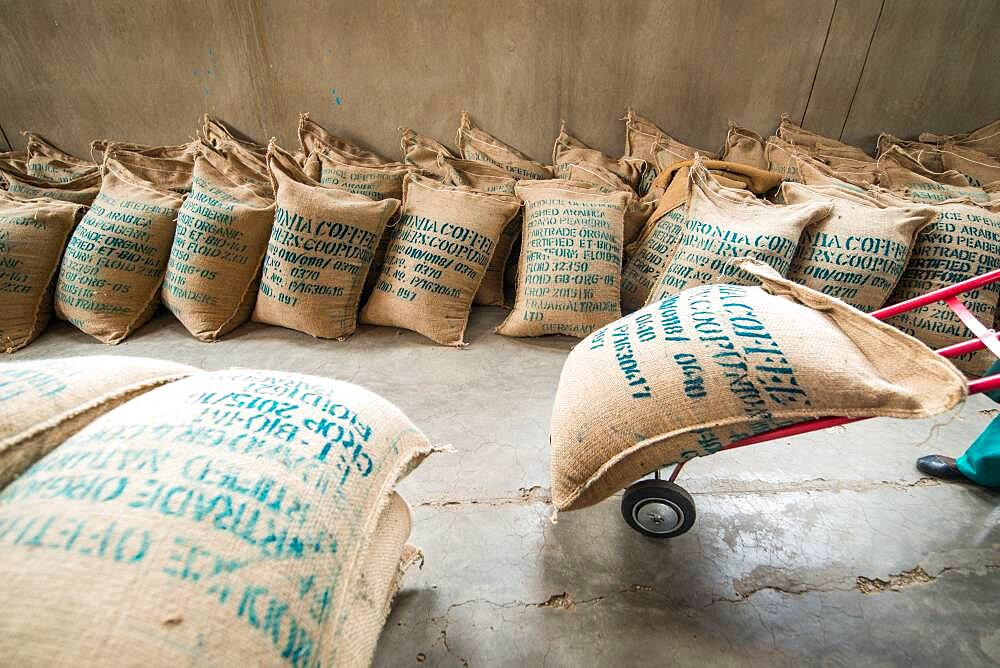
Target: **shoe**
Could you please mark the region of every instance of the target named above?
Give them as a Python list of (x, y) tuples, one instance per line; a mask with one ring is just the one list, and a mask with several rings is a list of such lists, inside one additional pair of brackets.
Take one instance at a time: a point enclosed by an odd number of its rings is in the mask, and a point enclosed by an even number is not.
[(934, 454), (925, 456), (917, 459), (916, 464), (916, 468), (921, 472), (936, 478), (947, 480), (968, 480), (957, 467), (955, 459), (947, 456)]

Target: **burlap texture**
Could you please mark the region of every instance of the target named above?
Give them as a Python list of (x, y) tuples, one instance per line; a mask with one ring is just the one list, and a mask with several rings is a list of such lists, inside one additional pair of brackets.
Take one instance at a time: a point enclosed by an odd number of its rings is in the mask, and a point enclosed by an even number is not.
[(0, 489), (2, 489), (31, 465), (77, 431), (104, 413), (132, 398), (157, 386), (199, 372), (196, 368), (172, 362), (145, 358), (95, 355), (94, 356), (12, 362), (0, 365)]
[[(192, 190), (180, 209), (161, 294), (163, 303), (193, 336), (205, 341), (216, 340), (248, 320), (256, 300), (260, 271), (270, 235), (275, 209), (274, 200), (261, 197), (250, 186), (230, 179), (203, 156), (196, 159)], [(205, 146), (206, 155), (217, 155), (213, 148)]]
[(565, 362), (555, 400), (551, 425), (551, 472), (553, 504), (562, 511), (591, 506), (659, 467), (716, 452), (735, 441), (788, 424), (822, 416), (919, 418), (947, 411), (966, 397), (965, 379), (950, 364), (916, 340), (832, 298), (785, 280), (764, 263), (739, 259), (742, 270), (758, 276), (763, 287), (709, 285), (693, 288), (659, 301), (596, 332), (576, 346)]
[(517, 179), (549, 179), (554, 177), (551, 168), (530, 158), (520, 151), (477, 127), (472, 121), (468, 112), (463, 111), (455, 142), (462, 158), (491, 164), (506, 170)]
[[(437, 169), (445, 182), (455, 186), (463, 186), (489, 193), (514, 194), (516, 179), (507, 171), (483, 162), (452, 158), (440, 153), (437, 159)], [(505, 274), (508, 261), (514, 246), (521, 234), (521, 218), (519, 213), (507, 223), (497, 243), (479, 288), (476, 292), (473, 303), (478, 305), (505, 306)]]
[(666, 135), (660, 135), (653, 148), (653, 162), (658, 173), (662, 173), (675, 164), (685, 162), (693, 159), (698, 155), (707, 160), (715, 160), (720, 157), (717, 153), (694, 148)]
[(873, 161), (872, 157), (859, 148), (832, 138), (826, 137), (805, 129), (793, 122), (787, 114), (782, 114), (776, 133), (778, 137), (786, 142), (800, 147), (817, 157), (826, 156), (835, 156), (863, 161)]
[[(916, 141), (904, 140), (889, 133), (882, 132), (878, 136), (876, 142), (876, 155), (880, 156), (886, 152), (893, 146), (898, 146), (904, 149), (911, 154), (922, 149), (938, 149), (936, 145)], [(938, 169), (942, 169), (939, 164)]]
[(863, 190), (880, 182), (882, 173), (880, 163), (869, 161), (863, 161), (846, 158), (835, 161), (839, 167), (834, 167), (818, 160), (802, 147), (789, 143), (778, 137), (769, 137), (765, 145), (765, 154), (770, 171), (781, 174), (785, 180), (812, 185), (854, 185), (856, 190)]
[(625, 122), (625, 139), (624, 156), (645, 161), (654, 177), (657, 169), (653, 159), (654, 155), (653, 149), (659, 136), (666, 134), (650, 120), (637, 114), (630, 106), (621, 120)]
[(0, 191), (0, 351), (12, 353), (27, 345), (43, 331), (51, 318), (54, 280), (68, 239), (84, 210), (81, 205), (45, 198), (20, 200)]
[[(1000, 268), (1000, 216), (968, 200), (950, 200), (929, 205), (937, 214), (932, 224), (924, 228), (917, 237), (909, 262), (887, 303), (894, 304)], [(956, 343), (974, 336), (944, 303), (937, 302), (891, 318), (888, 322), (935, 349)], [(999, 286), (995, 285), (962, 294), (961, 301), (985, 325), (990, 326), (997, 310)], [(982, 375), (994, 358), (988, 351), (982, 350), (951, 360), (963, 371), (972, 375)], [(884, 192), (874, 195), (882, 202), (899, 206), (907, 205), (908, 201)]]
[(133, 175), (117, 160), (108, 155), (102, 167), (103, 179), (99, 195), (71, 236), (60, 269), (55, 298), (55, 314), (88, 334), (108, 344), (117, 344), (150, 319), (160, 302), (160, 291), (173, 239), (178, 211), (184, 199), (183, 195), (156, 186)]
[(522, 229), (522, 218), (519, 212), (505, 226), (498, 240), (480, 285), (474, 296), (473, 303), (477, 305), (507, 307), (508, 303), (506, 296), (507, 275), (510, 270), (516, 273), (516, 267), (512, 270), (508, 269), (512, 255), (519, 242)]
[(472, 302), (479, 289), (503, 231), (521, 208), (517, 197), (501, 193), (488, 193), (461, 186), (453, 186), (411, 173), (404, 184), (404, 199), (399, 221), (394, 229), (383, 267), (374, 290), (361, 312), (361, 323), (398, 327), (415, 331), (442, 345), (464, 346), (464, 335)]
[(484, 192), (493, 193), (514, 194), (514, 189), (517, 179), (506, 170), (484, 162), (472, 160), (459, 159), (440, 154), (436, 159), (435, 169), (430, 170), (432, 174), (439, 175), (443, 182), (457, 186), (463, 186)]
[(919, 134), (919, 141), (927, 143), (957, 145), (975, 150), (1000, 159), (1000, 120), (996, 120), (974, 131), (952, 135), (940, 135), (927, 132)]
[[(600, 192), (610, 193), (615, 192), (623, 192), (630, 193), (635, 191), (620, 176), (598, 165), (580, 162), (581, 163), (563, 163), (558, 178), (585, 183), (595, 186)], [(657, 205), (655, 200), (640, 200), (636, 198), (631, 198), (623, 219), (623, 249), (627, 249), (640, 234)]]
[(159, 188), (181, 193), (186, 193), (190, 191), (194, 164), (194, 154), (183, 154), (179, 157), (162, 157), (124, 150), (115, 145), (111, 145), (104, 153), (105, 159), (111, 158), (123, 166), (134, 176)]
[[(27, 167), (26, 163), (28, 156), (26, 151), (7, 151), (5, 152), (0, 152), (0, 166), (18, 171), (25, 171)], [(4, 185), (0, 180), (0, 188)]]
[(889, 146), (880, 154), (879, 162), (885, 164), (887, 169), (891, 168), (897, 171), (901, 168), (911, 171), (925, 178), (941, 184), (959, 187), (970, 186), (969, 181), (965, 176), (955, 170), (949, 170), (944, 167), (941, 151), (936, 147), (914, 142), (906, 142), (905, 145), (898, 143)]
[(102, 164), (105, 156), (108, 152), (121, 151), (136, 153), (150, 157), (182, 160), (193, 163), (199, 152), (202, 141), (196, 140), (177, 145), (149, 145), (106, 139), (102, 140), (93, 140), (90, 145), (91, 158), (98, 164)]
[[(387, 198), (402, 200), (403, 180), (407, 174), (416, 171), (415, 166), (386, 161), (366, 152), (355, 154), (344, 148), (345, 142), (339, 141), (335, 147), (323, 144), (318, 145), (308, 156), (302, 168), (307, 176), (323, 185), (335, 187), (377, 201)], [(383, 264), (389, 241), (388, 235), (384, 233), (377, 243), (375, 254), (362, 291), (363, 296), (370, 295)]]
[[(624, 312), (633, 312), (645, 304), (659, 277), (671, 259), (683, 235), (688, 192), (689, 170), (693, 160), (674, 164), (657, 177), (657, 190), (664, 192), (655, 202), (655, 210), (630, 246), (625, 247), (627, 259), (622, 269), (622, 308)], [(754, 193), (763, 194), (775, 188), (782, 181), (779, 175), (747, 165), (725, 161), (703, 161), (712, 179), (720, 185), (733, 189), (730, 195), (754, 199)]]
[(829, 186), (809, 186), (787, 182), (781, 188), (781, 199), (787, 204), (804, 204), (812, 202), (832, 203), (834, 209), (829, 216), (805, 228), (788, 273), (789, 279), (841, 300), (865, 312), (870, 312), (882, 306), (891, 294), (906, 266), (918, 232), (932, 222), (938, 213), (930, 207), (913, 204), (906, 206), (885, 205), (870, 197)]
[(446, 172), (441, 171), (441, 165), (438, 160), (440, 155), (450, 159), (455, 157), (451, 150), (436, 139), (420, 134), (409, 128), (398, 128), (401, 134), (400, 145), (404, 164), (416, 166), (421, 170), (442, 179), (446, 178)]
[[(660, 172), (669, 168), (672, 164), (693, 159), (696, 153), (712, 160), (720, 157), (716, 153), (687, 145), (670, 136), (650, 120), (638, 114), (629, 107), (623, 120), (626, 126), (625, 149), (624, 157), (640, 159), (647, 163), (643, 177), (637, 187), (637, 193), (643, 197), (649, 192), (653, 180)], [(654, 199), (663, 193), (657, 192)]]
[(615, 159), (591, 147), (567, 132), (563, 122), (559, 135), (553, 145), (552, 162), (556, 178), (575, 180), (571, 173), (570, 168), (575, 165), (597, 167), (613, 174), (633, 191), (638, 187), (646, 167), (646, 162), (641, 159), (631, 158)]
[(993, 183), (1000, 182), (1000, 159), (991, 157), (987, 154), (961, 146), (944, 145), (940, 150), (943, 169), (957, 171), (967, 177), (971, 185), (980, 187)]
[(34, 177), (27, 173), (5, 165), (0, 164), (0, 184), (13, 196), (26, 199), (43, 198), (49, 198), (79, 204), (90, 205), (96, 197), (100, 189), (101, 181), (101, 175), (99, 171), (62, 183)]
[[(301, 150), (307, 158), (320, 150), (324, 150), (328, 153), (338, 154), (341, 159), (350, 164), (375, 166), (388, 164), (390, 161), (347, 140), (332, 134), (310, 118), (308, 113), (303, 113), (299, 115), (298, 136)], [(319, 176), (313, 174), (310, 166), (304, 166), (307, 175), (315, 180), (319, 180)]]
[(600, 188), (582, 182), (556, 180), (518, 182), (517, 193), (524, 203), (522, 241), (515, 303), (512, 311), (496, 330), (500, 335), (520, 337), (562, 334), (580, 338), (620, 317), (620, 281), (624, 213), (635, 198), (634, 194), (622, 191), (603, 193)]
[(883, 174), (879, 185), (903, 197), (917, 202), (936, 203), (954, 199), (967, 199), (982, 203), (988, 202), (990, 198), (983, 188), (971, 185), (966, 177), (956, 170), (935, 171), (920, 163), (920, 151), (909, 151), (898, 145), (891, 145), (879, 156), (878, 165)]
[(399, 199), (388, 198), (377, 201), (331, 186), (325, 186), (307, 177), (291, 155), (281, 149), (272, 141), (268, 154), (268, 162), (275, 182), (276, 202), (275, 214), (253, 317), (254, 321), (282, 326), (322, 338), (344, 338), (356, 330), (358, 302), (378, 244), (387, 223), (399, 207)]
[(334, 187), (364, 196), (371, 200), (377, 201), (388, 198), (401, 199), (403, 179), (417, 168), (411, 165), (387, 162), (377, 165), (367, 165), (355, 164), (352, 158), (346, 158), (341, 154), (322, 148), (313, 151), (306, 162), (305, 172), (309, 175), (313, 160), (320, 165), (318, 181), (323, 185)]
[(200, 136), (203, 141), (215, 147), (220, 147), (227, 142), (233, 142), (238, 144), (246, 150), (256, 154), (262, 158), (265, 156), (267, 147), (252, 140), (238, 132), (221, 119), (205, 114), (203, 118)]
[(227, 141), (215, 146), (200, 141), (197, 146), (198, 157), (206, 160), (229, 181), (244, 186), (260, 198), (274, 200), (273, 185), (266, 161), (266, 154), (262, 157), (258, 154), (248, 150), (237, 142)]
[(776, 205), (746, 196), (743, 191), (725, 188), (712, 179), (699, 158), (689, 169), (687, 203), (683, 233), (674, 253), (650, 294), (649, 301), (653, 302), (690, 287), (717, 282), (747, 285), (755, 278), (739, 270), (733, 258), (748, 257), (763, 261), (775, 268), (781, 276), (787, 273), (803, 229), (808, 225), (828, 216), (832, 209), (831, 203), (814, 203), (798, 205)]
[(403, 557), (412, 561), (412, 551), (404, 547), (410, 524), (406, 507), (393, 492), (394, 485), (432, 450), (426, 438), (395, 406), (365, 389), (344, 382), (290, 373), (234, 370), (202, 374), (158, 388), (102, 416), (36, 464), (0, 495), (0, 574), (6, 582), (0, 597), (5, 613), (0, 619), (0, 655), (15, 665), (27, 665), (40, 657), (54, 665), (99, 666), (125, 662), (146, 665), (183, 665), (193, 661), (210, 665), (369, 666)]
[(59, 149), (37, 134), (29, 132), (23, 132), (26, 139), (26, 155), (25, 170), (29, 175), (55, 183), (64, 183), (97, 173), (99, 169), (97, 164), (76, 157)]
[(764, 150), (764, 140), (760, 135), (748, 129), (740, 127), (735, 122), (730, 121), (724, 146), (722, 160), (746, 165), (763, 170), (768, 170), (768, 164)]

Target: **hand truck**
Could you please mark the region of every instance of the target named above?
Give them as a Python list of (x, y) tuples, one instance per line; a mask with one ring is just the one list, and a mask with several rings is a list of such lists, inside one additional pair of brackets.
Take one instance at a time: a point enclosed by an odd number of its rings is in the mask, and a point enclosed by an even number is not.
[[(696, 511), (693, 497), (675, 482), (686, 461), (681, 461), (669, 467), (669, 475), (664, 479), (659, 468), (648, 478), (635, 482), (624, 491), (621, 502), (621, 510), (624, 520), (631, 528), (648, 537), (662, 539), (676, 537), (688, 531), (695, 523)], [(980, 322), (959, 299), (960, 294), (1000, 281), (1000, 268), (984, 274), (872, 312), (871, 316), (881, 320), (939, 301), (944, 302), (970, 330), (975, 337), (937, 350), (938, 354), (948, 359), (986, 348), (1000, 359), (1000, 343), (997, 332)], [(814, 419), (778, 428), (724, 445), (721, 450), (731, 450), (755, 444), (812, 432), (872, 418), (851, 418), (834, 416)], [(968, 381), (968, 394), (972, 395), (1000, 388), (1000, 373)]]

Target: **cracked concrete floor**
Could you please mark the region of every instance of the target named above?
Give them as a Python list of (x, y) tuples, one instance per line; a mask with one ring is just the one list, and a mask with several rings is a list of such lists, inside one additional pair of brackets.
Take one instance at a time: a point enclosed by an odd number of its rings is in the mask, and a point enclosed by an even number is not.
[(379, 644), (375, 665), (507, 666), (758, 665), (1000, 665), (1000, 493), (922, 478), (913, 466), (914, 458), (932, 451), (958, 455), (988, 422), (997, 406), (977, 396), (952, 413), (923, 421), (875, 420), (695, 460), (678, 480), (695, 496), (699, 518), (690, 533), (663, 544), (643, 538), (624, 526), (616, 499), (550, 520), (547, 427), (562, 361), (574, 342), (568, 339), (511, 340), (491, 333), (504, 314), (499, 309), (477, 308), (473, 313), (464, 351), (440, 347), (413, 333), (366, 326), (345, 342), (320, 341), (295, 332), (250, 323), (216, 345), (197, 342), (164, 313), (119, 347), (110, 348), (59, 322), (13, 360), (93, 354), (122, 354), (169, 358), (212, 370), (236, 365), (310, 373), (357, 382), (395, 402), (435, 442), (453, 444), (455, 453), (432, 456), (400, 488), (414, 510), (413, 542), (424, 550), (425, 564), (408, 572)]

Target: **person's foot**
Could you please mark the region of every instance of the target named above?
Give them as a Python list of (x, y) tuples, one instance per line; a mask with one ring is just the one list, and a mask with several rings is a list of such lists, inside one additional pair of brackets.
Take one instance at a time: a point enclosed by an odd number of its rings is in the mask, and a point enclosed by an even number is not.
[(933, 477), (948, 480), (968, 480), (957, 467), (955, 459), (942, 455), (935, 454), (925, 456), (917, 459), (916, 464), (917, 469), (922, 472)]

